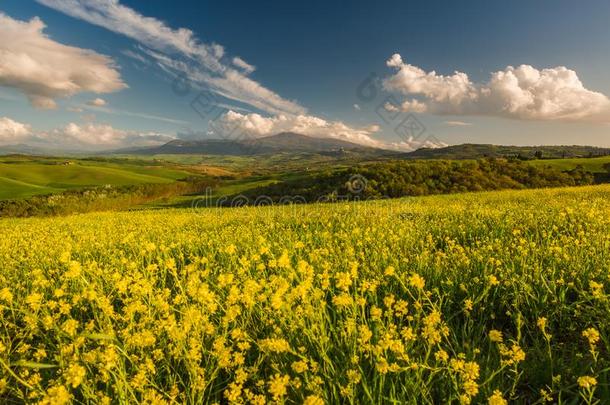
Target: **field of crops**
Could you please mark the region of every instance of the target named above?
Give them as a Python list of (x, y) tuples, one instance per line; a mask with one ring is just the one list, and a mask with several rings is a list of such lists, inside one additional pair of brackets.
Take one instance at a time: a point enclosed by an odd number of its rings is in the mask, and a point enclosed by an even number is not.
[(610, 185), (581, 188), (465, 194), (385, 201), (301, 206), (99, 213), (60, 218), (3, 219), (0, 226), (0, 402), (83, 403), (329, 403), (490, 403), (606, 403), (610, 397)]

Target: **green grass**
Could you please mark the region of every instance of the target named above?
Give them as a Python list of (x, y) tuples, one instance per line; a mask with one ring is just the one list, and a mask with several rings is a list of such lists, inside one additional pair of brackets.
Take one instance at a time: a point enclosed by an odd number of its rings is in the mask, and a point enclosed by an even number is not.
[(115, 155), (116, 158), (129, 159), (136, 159), (146, 161), (161, 162), (191, 166), (207, 166), (223, 168), (231, 171), (249, 174), (253, 173), (257, 175), (286, 172), (297, 170), (311, 170), (326, 166), (334, 166), (338, 164), (353, 164), (371, 160), (378, 160), (383, 158), (372, 158), (367, 155), (351, 155), (339, 156), (310, 153), (278, 153), (269, 155), (251, 156), (233, 156), (189, 154), (180, 155), (176, 154), (167, 154), (146, 156), (134, 155)]
[(603, 156), (605, 157), (582, 158), (553, 159), (545, 160), (533, 160), (528, 163), (538, 166), (548, 166), (559, 169), (563, 171), (573, 169), (580, 165), (587, 171), (594, 173), (604, 173), (608, 171), (602, 167), (606, 164), (610, 164), (610, 156)]
[(160, 165), (143, 166), (135, 163), (125, 162), (118, 163), (110, 162), (100, 162), (84, 160), (70, 160), (71, 164), (67, 165), (61, 165), (64, 160), (54, 159), (28, 159), (2, 158), (0, 162), (0, 199), (19, 199), (33, 196), (60, 192), (68, 190), (107, 185), (119, 186), (145, 184), (160, 184), (169, 183), (190, 176), (189, 172)]

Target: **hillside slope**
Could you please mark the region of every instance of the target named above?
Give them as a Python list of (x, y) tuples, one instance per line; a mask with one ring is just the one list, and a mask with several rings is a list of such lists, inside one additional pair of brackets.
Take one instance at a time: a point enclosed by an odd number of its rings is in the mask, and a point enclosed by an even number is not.
[(155, 184), (170, 183), (180, 178), (188, 177), (190, 173), (161, 166), (150, 166), (144, 167), (132, 164), (114, 164), (99, 162), (76, 160), (39, 159), (22, 157), (16, 158), (0, 158), (0, 199), (17, 199), (81, 188), (108, 185), (118, 186), (144, 184)]

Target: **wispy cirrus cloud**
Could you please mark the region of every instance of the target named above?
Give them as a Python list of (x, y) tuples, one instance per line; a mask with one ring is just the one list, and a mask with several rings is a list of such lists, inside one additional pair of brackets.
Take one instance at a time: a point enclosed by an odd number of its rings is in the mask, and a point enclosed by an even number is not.
[(102, 104), (98, 105), (93, 103), (88, 103), (75, 107), (70, 107), (68, 111), (75, 112), (83, 112), (83, 110), (88, 110), (94, 112), (100, 112), (108, 114), (126, 116), (146, 119), (180, 125), (188, 125), (189, 121), (186, 121), (168, 117), (151, 114), (130, 111), (123, 109), (117, 109), (106, 106), (106, 104)]
[(303, 114), (306, 110), (295, 101), (287, 100), (247, 76), (255, 69), (252, 65), (238, 57), (228, 58), (223, 47), (215, 43), (208, 44), (199, 40), (193, 32), (186, 28), (173, 29), (158, 19), (145, 16), (115, 0), (36, 0), (40, 3), (71, 16), (105, 28), (133, 39), (148, 50), (147, 54), (164, 69), (174, 74), (184, 74), (191, 81), (206, 87), (229, 99), (247, 104), (271, 114)]
[(461, 127), (472, 126), (472, 123), (467, 122), (463, 121), (455, 120), (451, 120), (449, 121), (445, 121), (444, 124), (448, 126), (457, 127)]

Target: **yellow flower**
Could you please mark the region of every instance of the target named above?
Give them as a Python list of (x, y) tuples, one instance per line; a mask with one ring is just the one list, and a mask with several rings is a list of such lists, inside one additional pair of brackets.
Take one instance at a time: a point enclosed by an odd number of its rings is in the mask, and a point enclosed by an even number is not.
[(586, 338), (591, 346), (594, 346), (600, 339), (600, 335), (598, 331), (594, 328), (591, 327), (582, 332), (582, 336)]
[(64, 375), (67, 383), (71, 385), (74, 388), (78, 387), (83, 381), (86, 374), (86, 369), (78, 364), (72, 364), (68, 369)]
[(409, 280), (409, 284), (414, 287), (418, 289), (423, 289), (425, 286), (425, 279), (419, 275), (418, 274), (414, 274), (410, 276)]
[(376, 367), (377, 372), (378, 372), (381, 374), (387, 374), (390, 370), (390, 366), (387, 361), (387, 360), (383, 358), (377, 362)]
[(604, 288), (603, 284), (594, 281), (590, 281), (589, 284), (592, 294), (595, 298), (601, 298), (603, 295), (603, 288)]
[(491, 405), (507, 405), (508, 401), (504, 399), (502, 393), (498, 390), (494, 390), (493, 394), (488, 398), (488, 404)]
[(436, 352), (435, 355), (436, 360), (440, 362), (445, 362), (448, 360), (449, 356), (446, 351), (445, 351), (441, 349)]
[(384, 275), (390, 277), (395, 275), (395, 268), (393, 266), (389, 266), (385, 269), (384, 274)]
[(346, 374), (350, 383), (353, 384), (358, 384), (361, 380), (362, 376), (360, 372), (360, 371), (353, 369), (349, 369)]
[(342, 294), (335, 296), (333, 296), (332, 301), (335, 306), (340, 307), (347, 307), (352, 305), (353, 304), (353, 300), (351, 295), (347, 293), (342, 293)]
[(463, 387), (465, 393), (470, 396), (476, 396), (479, 391), (479, 389), (477, 383), (471, 380), (469, 380), (464, 382)]
[(510, 349), (503, 344), (499, 344), (500, 354), (507, 359), (503, 361), (507, 364), (511, 365), (520, 362), (524, 360), (526, 356), (524, 351), (520, 348), (521, 347), (514, 342)]
[(547, 322), (547, 318), (545, 317), (540, 317), (539, 319), (538, 317), (537, 324), (538, 328), (543, 332), (545, 331)]
[(1, 300), (8, 304), (11, 304), (13, 300), (13, 295), (8, 287), (6, 287), (0, 290), (0, 300)]
[(65, 277), (69, 279), (77, 278), (81, 274), (82, 268), (80, 263), (76, 261), (71, 261), (68, 266), (68, 270), (65, 274)]
[(275, 374), (268, 383), (269, 387), (269, 393), (273, 396), (274, 400), (278, 401), (286, 395), (288, 386), (290, 381), (290, 376), (286, 375), (283, 376), (279, 374)]
[(347, 272), (340, 272), (335, 276), (336, 280), (336, 285), (338, 289), (344, 290), (348, 290), (349, 288), (352, 284), (352, 280), (351, 273)]
[(489, 333), (489, 337), (492, 342), (499, 343), (503, 342), (503, 336), (501, 331), (495, 330), (491, 330)]
[(68, 390), (63, 386), (56, 386), (48, 389), (43, 399), (39, 404), (42, 405), (62, 405), (70, 403), (71, 399), (71, 396)]
[(578, 378), (577, 382), (580, 387), (587, 389), (591, 388), (597, 385), (597, 381), (595, 377), (589, 376), (582, 376)]
[(323, 399), (316, 395), (311, 395), (307, 397), (303, 403), (303, 405), (325, 405), (325, 403)]
[(461, 394), (459, 398), (459, 401), (461, 405), (469, 405), (471, 402), (472, 401), (470, 396), (466, 394)]
[(75, 320), (73, 319), (69, 319), (64, 322), (62, 326), (62, 330), (70, 336), (75, 336), (76, 334), (79, 323)]
[(259, 342), (259, 345), (262, 350), (266, 352), (279, 353), (287, 352), (291, 351), (290, 345), (285, 339), (279, 338), (276, 339), (272, 338), (264, 339)]
[(293, 362), (291, 367), (292, 367), (293, 370), (298, 373), (303, 373), (308, 370), (308, 365), (306, 361), (302, 360), (301, 361)]
[(496, 276), (492, 275), (491, 274), (488, 278), (488, 282), (490, 286), (495, 286), (500, 284)]
[(232, 382), (224, 392), (223, 394), (229, 403), (234, 403), (238, 401), (242, 396), (242, 385)]
[(37, 293), (33, 293), (29, 295), (26, 298), (25, 302), (30, 306), (32, 310), (36, 311), (40, 309), (43, 296), (41, 294)]
[(464, 379), (471, 380), (476, 380), (479, 376), (480, 370), (479, 365), (475, 362), (470, 361), (472, 362), (467, 362), (465, 363), (462, 371), (462, 375)]
[(291, 263), (290, 264), (290, 259), (287, 251), (284, 251), (280, 258), (278, 259), (277, 263), (278, 267), (285, 268), (289, 268)]

